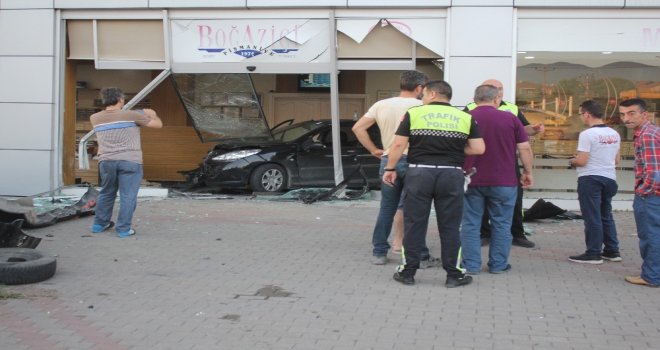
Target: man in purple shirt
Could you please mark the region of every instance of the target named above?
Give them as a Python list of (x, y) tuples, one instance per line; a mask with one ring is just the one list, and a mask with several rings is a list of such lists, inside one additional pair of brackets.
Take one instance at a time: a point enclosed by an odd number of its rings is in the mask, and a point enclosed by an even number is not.
[[(485, 154), (478, 156), (466, 157), (464, 169), (475, 167), (478, 171), (472, 178), (465, 196), (461, 233), (463, 264), (468, 274), (478, 274), (481, 269), (481, 253), (480, 230), (484, 209), (487, 208), (491, 216), (492, 235), (489, 249), (488, 272), (496, 274), (505, 272), (511, 269), (508, 258), (512, 243), (511, 226), (519, 181), (524, 189), (533, 185), (532, 170), (532, 152), (524, 126), (514, 114), (496, 109), (500, 102), (497, 86), (489, 85), (481, 85), (475, 89), (474, 101), (478, 105), (470, 112), (481, 130), (486, 147)], [(519, 179), (516, 173), (516, 149), (525, 170)]]

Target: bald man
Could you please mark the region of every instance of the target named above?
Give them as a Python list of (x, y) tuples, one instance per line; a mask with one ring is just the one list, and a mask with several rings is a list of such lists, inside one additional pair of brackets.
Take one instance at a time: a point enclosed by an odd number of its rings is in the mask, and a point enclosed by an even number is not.
[[(531, 125), (518, 106), (513, 103), (509, 102), (503, 100), (503, 85), (499, 80), (493, 79), (487, 79), (481, 85), (492, 85), (498, 89), (498, 109), (502, 111), (506, 111), (516, 115), (523, 125), (528, 136), (532, 136), (544, 132), (544, 125), (540, 123)], [(511, 230), (513, 238), (512, 245), (527, 248), (533, 248), (536, 244), (526, 238), (523, 225), (522, 204), (523, 189), (519, 183)], [(490, 240), (491, 232), (489, 221), (489, 214), (485, 212), (483, 218), (481, 233), (482, 245), (488, 244)], [(478, 106), (473, 102), (465, 107), (464, 111), (469, 112)], [(519, 178), (521, 174), (518, 166), (516, 163), (516, 172)]]

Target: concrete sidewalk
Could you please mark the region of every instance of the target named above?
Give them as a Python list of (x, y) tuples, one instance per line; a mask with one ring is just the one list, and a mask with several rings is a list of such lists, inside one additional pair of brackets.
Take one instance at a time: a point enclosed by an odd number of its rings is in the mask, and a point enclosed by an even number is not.
[[(90, 235), (91, 217), (68, 221), (27, 233), (44, 239), (38, 249), (57, 256), (58, 270), (53, 278), (38, 284), (4, 287), (1, 291), (20, 293), (26, 298), (0, 300), (0, 349), (444, 349), (657, 349), (660, 342), (660, 290), (627, 284), (622, 277), (638, 273), (641, 262), (632, 212), (616, 212), (623, 262), (589, 266), (569, 262), (566, 257), (584, 251), (583, 221), (547, 221), (529, 224), (538, 249), (512, 248), (512, 271), (502, 275), (480, 274), (472, 285), (453, 289), (444, 288), (445, 274), (442, 269), (419, 270), (416, 286), (404, 286), (393, 281), (394, 263), (383, 266), (370, 265), (371, 233), (378, 208), (377, 201), (326, 202), (307, 205), (297, 202), (279, 202), (236, 196), (226, 200), (167, 199), (140, 201), (136, 215), (137, 236), (121, 240), (111, 232)], [(433, 255), (439, 255), (440, 248), (434, 219), (427, 239)]]

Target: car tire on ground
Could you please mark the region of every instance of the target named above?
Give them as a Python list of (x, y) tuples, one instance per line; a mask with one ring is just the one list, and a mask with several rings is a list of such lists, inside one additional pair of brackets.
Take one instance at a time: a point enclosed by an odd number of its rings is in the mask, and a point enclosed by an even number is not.
[(281, 192), (286, 189), (287, 177), (285, 170), (280, 166), (276, 164), (265, 164), (256, 168), (252, 173), (250, 181), (251, 187), (254, 192)]
[(38, 250), (22, 248), (0, 248), (0, 284), (11, 285), (34, 283), (48, 279), (54, 275), (56, 270), (56, 261), (54, 257), (46, 255)]

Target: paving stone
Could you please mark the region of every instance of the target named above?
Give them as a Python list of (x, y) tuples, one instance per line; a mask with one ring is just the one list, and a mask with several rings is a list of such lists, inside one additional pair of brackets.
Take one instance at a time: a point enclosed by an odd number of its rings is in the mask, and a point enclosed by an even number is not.
[[(654, 349), (660, 341), (658, 290), (630, 285), (623, 280), (624, 275), (638, 274), (641, 263), (632, 212), (614, 213), (624, 261), (593, 266), (571, 263), (566, 257), (584, 251), (583, 222), (543, 220), (532, 223), (538, 249), (511, 248), (512, 271), (503, 275), (480, 274), (472, 285), (454, 289), (444, 288), (445, 272), (440, 268), (419, 271), (415, 286), (402, 286), (391, 279), (396, 263), (379, 266), (370, 264), (371, 234), (378, 210), (378, 201), (320, 202), (311, 205), (238, 197), (217, 202), (176, 199), (140, 201), (135, 215), (137, 236), (122, 240), (109, 233), (82, 238), (92, 224), (92, 217), (66, 221), (28, 233), (44, 239), (38, 249), (58, 256), (58, 271), (53, 278), (38, 284), (3, 287), (28, 296), (24, 299), (0, 300), (0, 349), (13, 350), (37, 348), (106, 349), (403, 349)], [(431, 219), (427, 241), (433, 255), (439, 257), (440, 247), (435, 221)], [(481, 251), (486, 260), (487, 247)]]

